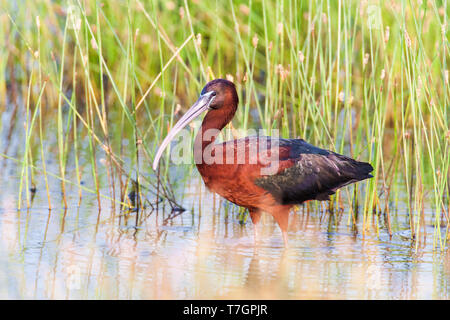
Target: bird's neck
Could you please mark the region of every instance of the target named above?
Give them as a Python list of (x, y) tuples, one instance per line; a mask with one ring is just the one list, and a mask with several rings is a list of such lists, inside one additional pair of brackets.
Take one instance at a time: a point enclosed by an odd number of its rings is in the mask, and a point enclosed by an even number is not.
[(231, 120), (234, 115), (234, 112), (226, 112), (226, 110), (220, 109), (218, 110), (211, 110), (205, 115), (204, 119), (195, 139), (194, 146), (194, 155), (196, 163), (204, 162), (202, 158), (204, 154), (205, 150), (209, 145), (213, 145), (216, 139), (220, 132)]

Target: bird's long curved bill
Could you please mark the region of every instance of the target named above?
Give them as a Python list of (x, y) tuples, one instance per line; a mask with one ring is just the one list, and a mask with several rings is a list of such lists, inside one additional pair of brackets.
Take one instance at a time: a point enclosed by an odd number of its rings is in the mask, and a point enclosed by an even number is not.
[(191, 107), (181, 118), (169, 132), (163, 141), (158, 150), (154, 159), (153, 165), (153, 169), (156, 170), (160, 159), (165, 149), (171, 141), (185, 126), (202, 113), (208, 109), (211, 103), (215, 97), (212, 91), (204, 94), (199, 97), (199, 98)]

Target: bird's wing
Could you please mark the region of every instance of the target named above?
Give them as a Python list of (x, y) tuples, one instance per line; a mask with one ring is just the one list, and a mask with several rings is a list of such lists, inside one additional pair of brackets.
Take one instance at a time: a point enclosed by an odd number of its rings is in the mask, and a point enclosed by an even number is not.
[(349, 184), (372, 177), (370, 173), (373, 169), (371, 165), (367, 163), (357, 161), (348, 157), (329, 151), (318, 148), (300, 139), (279, 139), (279, 151), (280, 157), (278, 167), (278, 171), (272, 175), (261, 176), (255, 179), (255, 184), (271, 193), (280, 204), (298, 204), (308, 200), (328, 200), (330, 195), (334, 194), (337, 189)]

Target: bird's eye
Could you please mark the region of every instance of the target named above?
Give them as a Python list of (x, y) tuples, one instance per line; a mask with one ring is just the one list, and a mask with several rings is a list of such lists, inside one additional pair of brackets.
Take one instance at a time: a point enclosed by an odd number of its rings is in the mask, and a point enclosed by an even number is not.
[(216, 92), (214, 91), (212, 91), (211, 96), (214, 96), (212, 97), (216, 96)]

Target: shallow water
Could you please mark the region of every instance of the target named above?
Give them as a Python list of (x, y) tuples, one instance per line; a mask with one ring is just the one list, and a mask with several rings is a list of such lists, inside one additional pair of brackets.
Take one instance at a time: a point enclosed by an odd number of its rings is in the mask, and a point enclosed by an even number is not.
[[(148, 299), (223, 298), (364, 299), (368, 298), (383, 299), (448, 299), (450, 290), (450, 263), (447, 251), (433, 250), (433, 229), (431, 221), (427, 221), (427, 236), (417, 244), (409, 239), (408, 222), (404, 203), (400, 203), (392, 220), (394, 235), (390, 238), (380, 218), (378, 234), (376, 221), (369, 222), (367, 230), (362, 230), (362, 214), (358, 219), (356, 231), (349, 222), (348, 209), (336, 216), (327, 212), (325, 204), (301, 206), (291, 214), (289, 233), (290, 248), (284, 249), (280, 231), (271, 217), (267, 215), (262, 219), (258, 244), (254, 244), (253, 227), (250, 221), (242, 225), (238, 222), (237, 208), (230, 205), (226, 214), (225, 201), (205, 190), (195, 170), (179, 200), (187, 211), (173, 218), (167, 205), (156, 212), (148, 209), (138, 214), (122, 212), (107, 199), (103, 199), (99, 210), (96, 196), (84, 191), (80, 207), (78, 187), (68, 185), (68, 210), (62, 210), (59, 181), (50, 178), (53, 209), (49, 212), (43, 177), (38, 175), (38, 189), (30, 209), (17, 210), (19, 170), (11, 161), (0, 160), (2, 178), (0, 185), (0, 298), (77, 299)], [(101, 177), (103, 194), (109, 195), (105, 176)], [(50, 161), (48, 170), (57, 172), (56, 165)], [(426, 212), (425, 217), (432, 217), (431, 212)]]

